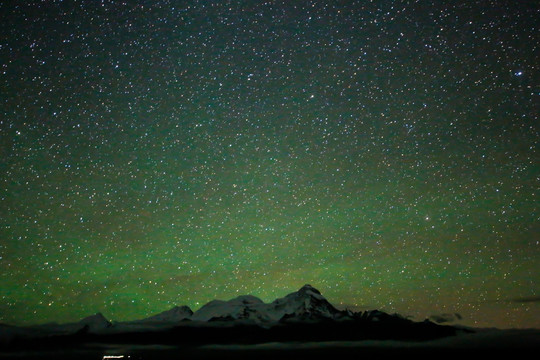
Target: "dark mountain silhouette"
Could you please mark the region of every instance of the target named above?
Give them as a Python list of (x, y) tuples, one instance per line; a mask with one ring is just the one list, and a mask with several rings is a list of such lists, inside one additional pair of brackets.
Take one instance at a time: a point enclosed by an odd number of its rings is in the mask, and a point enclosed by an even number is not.
[(290, 342), (380, 340), (424, 341), (451, 336), (463, 331), (455, 327), (438, 325), (428, 320), (421, 322), (415, 322), (398, 315), (393, 315), (377, 310), (362, 312), (342, 311), (333, 306), (318, 290), (308, 284), (297, 290), (268, 304), (252, 295), (240, 296), (229, 301), (213, 300), (193, 313), (187, 306), (177, 307), (145, 319), (129, 322), (119, 322), (112, 324), (100, 313), (86, 318), (76, 323), (61, 325), (41, 325), (38, 332), (32, 327), (26, 336), (24, 332), (11, 330), (14, 335), (6, 343), (15, 348), (22, 346), (47, 347), (83, 344), (87, 343), (116, 344), (159, 344), (192, 346), (210, 344), (253, 344), (273, 342)]

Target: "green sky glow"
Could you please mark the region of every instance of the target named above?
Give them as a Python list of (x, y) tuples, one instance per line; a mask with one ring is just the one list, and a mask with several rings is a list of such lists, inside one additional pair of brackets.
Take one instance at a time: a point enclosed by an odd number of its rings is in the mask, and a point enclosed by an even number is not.
[(0, 321), (11, 324), (73, 321), (99, 311), (112, 320), (137, 319), (184, 304), (196, 309), (213, 298), (226, 299), (249, 293), (269, 302), (310, 282), (334, 304), (358, 310), (377, 308), (421, 320), (432, 315), (457, 312), (469, 326), (539, 327), (540, 313), (538, 299), (539, 240), (538, 215), (539, 46), (534, 5), (428, 2), (412, 5), (407, 2), (319, 1), (191, 1), (181, 5), (166, 1), (143, 2), (139, 5), (90, 1), (0, 4), (1, 44), (0, 201)]

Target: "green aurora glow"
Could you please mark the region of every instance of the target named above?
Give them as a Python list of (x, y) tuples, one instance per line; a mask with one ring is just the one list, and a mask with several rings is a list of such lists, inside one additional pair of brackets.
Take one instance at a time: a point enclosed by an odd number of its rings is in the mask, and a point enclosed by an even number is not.
[(209, 300), (251, 293), (268, 302), (311, 282), (334, 304), (356, 310), (377, 308), (422, 319), (435, 314), (459, 313), (468, 326), (539, 327), (540, 314), (538, 298), (539, 242), (539, 62), (538, 9), (532, 2), (515, 2), (381, 1), (374, 4), (363, 1), (173, 1), (112, 2), (77, 1), (1, 2), (0, 103), (0, 321), (10, 324), (74, 321), (98, 311), (113, 320), (137, 319), (184, 304), (195, 310)]

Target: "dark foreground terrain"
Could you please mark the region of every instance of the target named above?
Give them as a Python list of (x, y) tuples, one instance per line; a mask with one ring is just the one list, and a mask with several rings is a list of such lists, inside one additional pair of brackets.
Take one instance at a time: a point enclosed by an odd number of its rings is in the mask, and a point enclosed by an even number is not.
[(506, 333), (496, 331), (490, 334), (463, 334), (449, 339), (420, 342), (402, 342), (386, 340), (350, 342), (346, 341), (318, 342), (270, 343), (252, 345), (213, 345), (197, 346), (181, 345), (177, 346), (167, 345), (121, 345), (88, 343), (73, 347), (68, 345), (60, 348), (44, 348), (30, 351), (0, 352), (0, 359), (61, 359), (94, 360), (111, 358), (136, 359), (253, 359), (259, 360), (268, 359), (309, 359), (313, 358), (344, 359), (357, 359), (369, 356), (413, 356), (423, 358), (433, 358), (441, 356), (510, 356), (516, 358), (528, 356), (540, 350), (540, 331)]
[(326, 358), (330, 360), (351, 359), (374, 355), (399, 356), (459, 356), (507, 354), (513, 357), (540, 350), (540, 330), (507, 331), (470, 329), (439, 325), (429, 321), (416, 322), (396, 314), (390, 314), (377, 310), (354, 313), (337, 309), (326, 300), (318, 290), (306, 284), (301, 289), (271, 303), (265, 303), (252, 296), (243, 296), (227, 301), (212, 301), (194, 313), (187, 307), (177, 307), (141, 321), (111, 323), (100, 313), (87, 317), (76, 323), (60, 324), (47, 324), (29, 327), (0, 326), (0, 359), (96, 359), (256, 359), (295, 359)]
[(178, 327), (166, 332), (153, 332), (127, 333), (101, 335), (82, 333), (70, 336), (58, 336), (45, 339), (18, 340), (0, 351), (0, 359), (111, 359), (115, 358), (132, 359), (281, 359), (308, 359), (313, 356), (344, 359), (383, 355), (388, 356), (470, 356), (507, 355), (513, 357), (540, 350), (540, 330), (494, 330), (464, 331), (451, 327), (443, 327), (427, 323), (411, 323), (419, 329), (398, 327), (393, 330), (382, 326), (378, 329), (371, 324), (369, 329), (351, 324), (320, 323), (316, 324), (289, 324), (266, 328), (255, 326), (228, 326), (219, 323), (209, 327), (201, 327), (190, 325)]

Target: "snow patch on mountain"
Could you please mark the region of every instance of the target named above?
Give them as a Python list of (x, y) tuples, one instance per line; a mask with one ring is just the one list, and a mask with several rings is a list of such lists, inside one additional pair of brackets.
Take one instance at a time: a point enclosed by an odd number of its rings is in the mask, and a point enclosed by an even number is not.
[(188, 319), (192, 316), (193, 312), (188, 306), (176, 306), (171, 309), (149, 317), (135, 322), (178, 322), (183, 320)]
[(250, 295), (240, 296), (229, 301), (213, 300), (202, 307), (192, 315), (191, 320), (198, 321), (252, 320), (258, 322), (276, 322), (282, 320), (284, 317), (288, 319), (295, 318), (332, 318), (340, 312), (327, 301), (318, 290), (309, 285), (305, 285), (296, 292), (291, 293), (268, 304), (256, 297)]
[(97, 313), (97, 314), (84, 318), (77, 323), (76, 325), (80, 325), (82, 328), (86, 328), (90, 331), (95, 331), (104, 329), (108, 328), (112, 326), (111, 322), (110, 322), (106, 319), (102, 313)]
[(274, 300), (269, 306), (275, 320), (299, 318), (303, 319), (312, 318), (335, 318), (333, 317), (341, 312), (330, 304), (319, 291), (310, 285), (306, 284), (296, 292), (291, 293), (282, 298)]
[(251, 295), (243, 295), (228, 301), (216, 300), (211, 301), (199, 309), (192, 315), (191, 320), (196, 321), (206, 321), (226, 319), (231, 320), (247, 319), (258, 320), (264, 320), (264, 316), (261, 318), (265, 304), (261, 299)]

